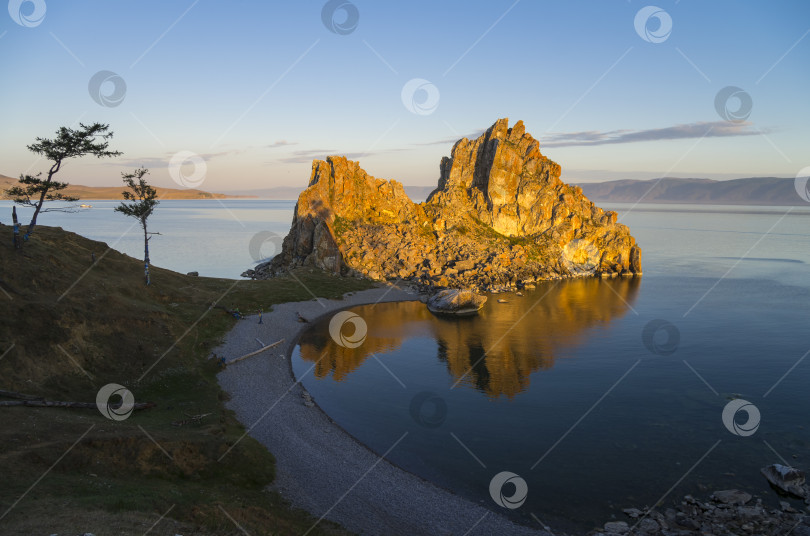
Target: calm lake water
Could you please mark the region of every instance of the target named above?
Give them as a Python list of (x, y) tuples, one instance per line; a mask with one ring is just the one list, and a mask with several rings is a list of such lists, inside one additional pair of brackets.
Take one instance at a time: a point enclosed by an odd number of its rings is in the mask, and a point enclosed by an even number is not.
[[(181, 272), (198, 271), (201, 276), (239, 278), (243, 271), (256, 265), (256, 260), (274, 256), (276, 243), (268, 233), (275, 233), (282, 238), (290, 228), (295, 201), (252, 200), (163, 200), (148, 221), (148, 231), (162, 233), (150, 239), (150, 257), (153, 265)], [(57, 226), (89, 238), (102, 241), (117, 250), (139, 259), (143, 259), (143, 233), (138, 221), (113, 211), (119, 201), (83, 201), (93, 206), (73, 213), (51, 212), (39, 215), (38, 223), (42, 225)], [(11, 224), (11, 201), (0, 201), (0, 222)], [(33, 211), (17, 207), (20, 222), (27, 225)]]
[[(367, 338), (356, 350), (336, 345), (329, 335), (327, 319), (312, 326), (293, 353), (293, 370), (320, 405), (339, 425), (380, 454), (408, 433), (388, 457), (400, 466), (527, 524), (537, 526), (537, 520), (567, 530), (588, 529), (615, 516), (623, 520), (622, 508), (652, 505), (680, 480), (664, 503), (687, 493), (706, 495), (710, 490), (740, 487), (761, 494), (770, 505), (778, 500), (759, 474), (759, 468), (781, 460), (810, 470), (810, 359), (800, 361), (810, 349), (810, 207), (723, 207), (660, 205), (611, 205), (642, 246), (644, 276), (638, 279), (582, 280), (542, 284), (522, 297), (509, 294), (492, 296), (477, 318), (438, 319), (417, 303), (382, 304), (352, 309), (367, 323)], [(163, 201), (150, 221), (150, 230), (162, 232), (150, 242), (153, 264), (181, 272), (198, 270), (201, 275), (236, 278), (258, 258), (275, 254), (268, 232), (286, 235), (292, 216), (292, 200)], [(39, 220), (100, 240), (136, 258), (142, 257), (142, 236), (132, 220), (112, 211), (117, 202), (94, 201), (93, 208), (71, 214), (47, 213)], [(511, 511), (496, 505), (490, 495), (490, 480), (503, 470), (524, 478), (529, 490), (525, 504)], [(735, 396), (751, 402), (761, 413), (760, 427), (750, 436), (734, 435), (722, 421), (723, 408)], [(643, 339), (644, 329), (655, 319), (670, 323)], [(0, 202), (0, 222), (10, 222), (10, 202)], [(735, 421), (744, 425), (747, 415), (742, 411)], [(515, 489), (508, 483), (502, 491), (508, 496)]]
[[(741, 207), (636, 206), (613, 205), (643, 248), (644, 277), (638, 279), (584, 280), (542, 284), (522, 297), (511, 294), (493, 295), (477, 318), (439, 319), (417, 303), (377, 304), (352, 309), (367, 325), (367, 337), (358, 348), (341, 347), (329, 336), (329, 318), (317, 323), (302, 337), (293, 357), (293, 370), (320, 405), (342, 427), (380, 454), (408, 432), (388, 458), (406, 469), (529, 525), (539, 526), (534, 516), (554, 528), (583, 531), (615, 517), (623, 520), (622, 508), (652, 505), (680, 481), (663, 502), (691, 493), (705, 496), (712, 490), (740, 487), (763, 495), (767, 503), (778, 507), (778, 500), (759, 473), (759, 468), (781, 460), (810, 470), (810, 358), (789, 371), (810, 349), (810, 212), (807, 208)], [(498, 507), (490, 496), (490, 480), (503, 470), (518, 474), (529, 487), (525, 504), (513, 510)], [(736, 435), (722, 422), (723, 409), (732, 398), (744, 398), (760, 410), (760, 426), (752, 435)], [(670, 323), (643, 338), (644, 328), (657, 319)], [(739, 411), (734, 422), (744, 427), (748, 414)], [(510, 497), (516, 488), (508, 483), (502, 491)]]

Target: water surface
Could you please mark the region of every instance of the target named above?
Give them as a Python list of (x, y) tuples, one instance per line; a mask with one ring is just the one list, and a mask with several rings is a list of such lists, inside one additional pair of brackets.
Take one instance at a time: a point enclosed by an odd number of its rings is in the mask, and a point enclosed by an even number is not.
[[(620, 509), (654, 504), (683, 477), (666, 501), (690, 493), (705, 495), (712, 490), (738, 486), (760, 494), (776, 507), (777, 499), (759, 474), (759, 468), (782, 459), (810, 469), (810, 432), (808, 428), (810, 366), (802, 362), (786, 375), (810, 348), (810, 212), (802, 208), (760, 207), (717, 207), (717, 213), (680, 206), (614, 206), (644, 250), (642, 279), (584, 280), (545, 283), (519, 297), (513, 294), (492, 295), (478, 317), (460, 319), (435, 317), (420, 303), (376, 304), (351, 309), (367, 323), (367, 339), (357, 348), (342, 347), (330, 337), (327, 317), (303, 335), (293, 357), (293, 369), (321, 407), (352, 435), (382, 454), (407, 431), (407, 436), (388, 457), (404, 468), (531, 525), (535, 516), (555, 528), (588, 529), (622, 513)], [(489, 481), (499, 471), (512, 471), (527, 481), (529, 492), (524, 505), (512, 511), (497, 507), (489, 496)], [(720, 419), (724, 406), (735, 396), (751, 401), (761, 412), (760, 428), (748, 438), (732, 434)], [(641, 333), (657, 318), (671, 323), (677, 331), (677, 344), (661, 329), (646, 346)]]
[[(283, 239), (290, 227), (295, 201), (240, 199), (226, 200), (162, 200), (148, 221), (149, 231), (161, 233), (150, 240), (150, 255), (153, 265), (181, 272), (198, 271), (201, 276), (239, 278), (241, 273), (257, 264), (257, 260), (275, 255), (278, 241), (268, 240), (267, 232), (273, 232)], [(37, 222), (42, 225), (58, 226), (86, 237), (104, 242), (115, 249), (138, 259), (143, 259), (143, 233), (138, 221), (113, 211), (118, 201), (91, 201), (92, 208), (79, 210), (73, 213), (51, 212), (41, 214)], [(0, 200), (0, 221), (10, 225), (12, 202)], [(33, 210), (18, 207), (19, 220), (27, 226)]]

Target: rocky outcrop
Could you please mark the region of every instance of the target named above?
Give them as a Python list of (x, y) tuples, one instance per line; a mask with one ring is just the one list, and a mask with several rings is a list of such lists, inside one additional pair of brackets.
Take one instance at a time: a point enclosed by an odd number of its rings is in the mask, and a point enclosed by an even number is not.
[(739, 490), (714, 491), (709, 500), (701, 501), (689, 495), (684, 496), (680, 502), (665, 510), (629, 508), (623, 510), (631, 521), (610, 521), (604, 524), (604, 528), (590, 531), (587, 536), (612, 536), (697, 535), (715, 534), (720, 535), (739, 535), (743, 534), (764, 535), (789, 534), (793, 536), (810, 536), (810, 516), (794, 508), (789, 502), (781, 500), (777, 509), (770, 499), (771, 507), (760, 498), (753, 501), (752, 495)]
[(487, 300), (487, 297), (468, 290), (446, 289), (435, 294), (428, 299), (426, 305), (431, 312), (439, 314), (468, 315), (475, 314), (483, 307)]
[(442, 159), (438, 186), (424, 203), (415, 204), (407, 197), (400, 182), (377, 179), (367, 174), (356, 162), (334, 156), (314, 161), (309, 186), (299, 197), (289, 235), (284, 239), (281, 255), (242, 275), (262, 279), (299, 266), (311, 266), (346, 275), (357, 275), (375, 279), (405, 279), (429, 286), (489, 290), (510, 289), (540, 280), (587, 276), (637, 275), (641, 273), (641, 251), (626, 226), (617, 223), (617, 213), (600, 209), (584, 196), (581, 189), (560, 181), (561, 167), (540, 153), (539, 144), (525, 129), (521, 120), (509, 129), (507, 119), (499, 120), (476, 140), (460, 139), (454, 146), (450, 156)]

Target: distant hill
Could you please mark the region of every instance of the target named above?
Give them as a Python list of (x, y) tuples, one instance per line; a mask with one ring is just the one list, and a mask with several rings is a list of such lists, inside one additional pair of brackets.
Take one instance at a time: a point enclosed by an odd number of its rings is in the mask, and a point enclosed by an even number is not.
[[(711, 179), (691, 178), (672, 178), (644, 180), (619, 180), (596, 183), (579, 183), (587, 197), (596, 202), (623, 202), (664, 203), (736, 205), (778, 205), (787, 206), (808, 204), (796, 193), (793, 178), (766, 177), (756, 177), (717, 181)], [(286, 200), (296, 200), (306, 186), (299, 187), (279, 187), (231, 192), (265, 199)], [(411, 200), (418, 202), (424, 201), (436, 187), (430, 186), (404, 186), (405, 191)]]
[(579, 183), (588, 198), (595, 202), (617, 202), (670, 203), (736, 205), (781, 205), (786, 206), (807, 204), (796, 192), (793, 178), (763, 177), (754, 177), (720, 181), (708, 179), (688, 178), (667, 178), (647, 180), (620, 180), (597, 183)]
[[(641, 180), (619, 180), (594, 183), (579, 183), (585, 195), (595, 202), (623, 202), (664, 203), (750, 205), (808, 205), (795, 191), (794, 178), (757, 177), (718, 181), (710, 179), (692, 178), (668, 178)], [(304, 187), (282, 187), (214, 193), (196, 189), (177, 189), (157, 187), (158, 195), (163, 199), (202, 199), (257, 198), (284, 200), (297, 200)], [(64, 192), (84, 200), (119, 200), (125, 186), (99, 187), (71, 184)], [(422, 202), (436, 188), (432, 186), (404, 186), (406, 193), (415, 202)], [(17, 183), (17, 179), (0, 174), (0, 200), (8, 199), (5, 190)]]
[[(78, 197), (82, 200), (123, 200), (121, 193), (125, 189), (124, 185), (109, 187), (94, 187), (75, 184), (71, 184), (63, 193)], [(252, 196), (236, 196), (217, 193), (212, 193), (196, 189), (177, 189), (156, 187), (160, 199), (218, 199), (248, 197)], [(0, 175), (0, 200), (9, 199), (4, 191), (18, 183), (18, 179)]]

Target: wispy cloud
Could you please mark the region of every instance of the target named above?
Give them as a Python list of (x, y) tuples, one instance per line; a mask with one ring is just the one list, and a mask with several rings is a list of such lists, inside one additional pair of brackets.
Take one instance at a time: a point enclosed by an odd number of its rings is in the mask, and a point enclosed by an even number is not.
[(132, 168), (143, 167), (149, 169), (155, 169), (164, 168), (168, 166), (169, 159), (161, 157), (132, 157), (128, 158), (120, 158), (103, 163), (105, 165), (117, 167), (134, 167)]
[[(168, 167), (170, 161), (175, 152), (167, 152), (160, 156), (131, 157), (127, 158), (120, 158), (109, 162), (109, 165), (128, 167), (145, 167), (151, 169), (156, 169)], [(197, 153), (201, 157), (207, 162), (220, 157), (239, 154), (245, 152), (245, 150), (234, 149), (219, 152)]]
[(760, 135), (764, 130), (753, 129), (750, 122), (733, 123), (725, 121), (715, 121), (713, 122), (701, 122), (682, 124), (662, 128), (639, 130), (587, 131), (564, 133), (553, 133), (540, 139), (541, 147), (553, 147), (586, 146), (667, 140), (709, 137), (726, 137)]
[(449, 144), (451, 145), (463, 138), (466, 138), (474, 140), (483, 134), (486, 130), (488, 129), (485, 128), (469, 133), (465, 135), (448, 137), (434, 141), (413, 143), (412, 145), (416, 146), (445, 145)]
[(290, 142), (286, 140), (279, 140), (275, 142), (264, 146), (264, 148), (268, 148), (270, 149), (288, 146), (295, 145), (299, 144), (297, 143), (299, 142)]

